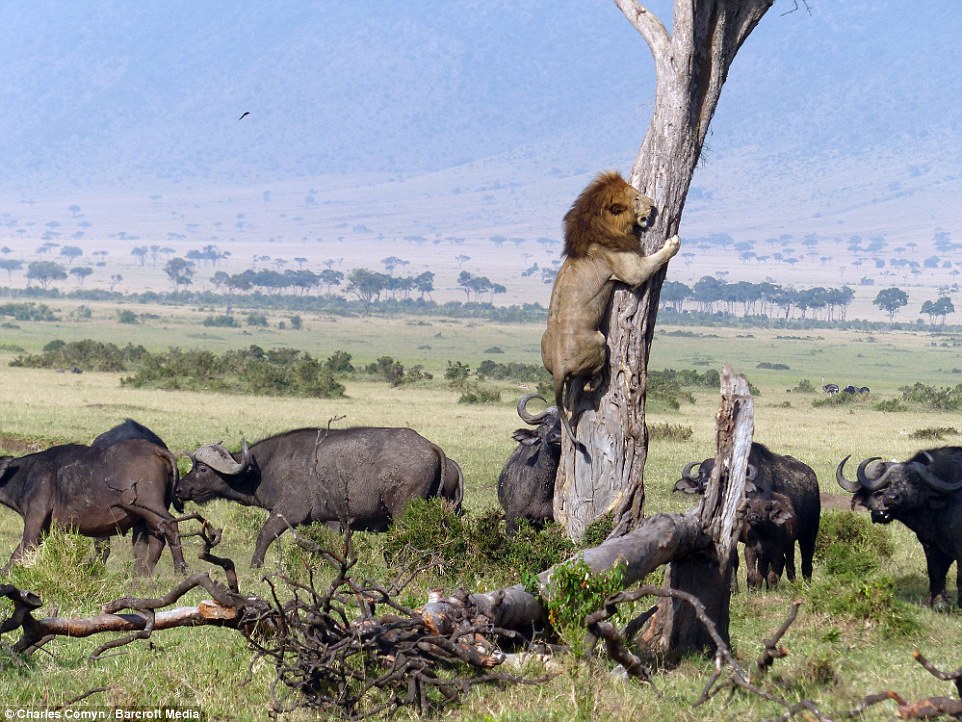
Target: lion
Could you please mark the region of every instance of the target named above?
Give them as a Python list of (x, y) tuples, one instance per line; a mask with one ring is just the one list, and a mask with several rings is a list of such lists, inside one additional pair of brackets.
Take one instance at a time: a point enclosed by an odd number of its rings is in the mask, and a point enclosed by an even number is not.
[[(606, 172), (601, 174), (580, 194), (564, 217), (564, 260), (553, 285), (546, 328), (541, 344), (543, 364), (553, 377), (556, 404), (566, 431), (576, 445), (582, 446), (572, 431), (566, 409), (572, 408), (575, 379), (584, 379), (583, 388), (594, 390), (588, 386), (602, 372), (607, 360), (606, 338), (600, 329), (617, 281), (636, 289), (664, 266), (679, 251), (680, 243), (677, 234), (668, 239), (660, 250), (649, 256), (641, 255), (639, 233), (646, 229), (653, 212), (654, 201), (630, 186), (618, 172)], [(564, 404), (566, 385), (570, 403)]]

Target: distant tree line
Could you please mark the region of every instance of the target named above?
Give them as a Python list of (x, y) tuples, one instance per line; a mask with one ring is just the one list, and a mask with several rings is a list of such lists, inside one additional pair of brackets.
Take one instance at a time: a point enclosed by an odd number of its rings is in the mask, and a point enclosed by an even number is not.
[(685, 309), (685, 304), (694, 305), (694, 310), (710, 314), (716, 311), (724, 311), (731, 315), (752, 316), (780, 316), (789, 320), (797, 312), (800, 319), (821, 318), (828, 321), (845, 320), (846, 310), (854, 299), (854, 292), (850, 287), (796, 289), (768, 282), (756, 283), (744, 281), (729, 283), (711, 276), (704, 276), (691, 287), (677, 281), (665, 281), (660, 298), (662, 305), (681, 314)]

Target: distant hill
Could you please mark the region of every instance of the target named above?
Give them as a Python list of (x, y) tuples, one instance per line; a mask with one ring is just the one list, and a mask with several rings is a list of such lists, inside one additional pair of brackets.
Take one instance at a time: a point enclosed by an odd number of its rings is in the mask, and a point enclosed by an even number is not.
[[(410, 268), (432, 268), (454, 296), (459, 269), (486, 274), (510, 287), (506, 300), (546, 300), (547, 290), (529, 267), (549, 268), (558, 261), (561, 216), (582, 186), (600, 169), (628, 170), (646, 129), (653, 86), (651, 58), (643, 41), (612, 4), (565, 0), (545, 7), (502, 0), (449, 3), (226, 3), (0, 2), (0, 245), (29, 260), (43, 242), (73, 245), (132, 263), (128, 251), (137, 244), (160, 244), (179, 253), (211, 243), (230, 250), (238, 271), (257, 256), (290, 263), (294, 257), (374, 267), (390, 254), (410, 260)], [(741, 50), (733, 66), (686, 207), (681, 234), (695, 255), (672, 265), (672, 277), (690, 284), (706, 273), (807, 285), (855, 283), (871, 272), (879, 284), (918, 285), (920, 298), (956, 278), (953, 266), (935, 273), (886, 276), (870, 254), (852, 250), (851, 238), (882, 238), (888, 255), (931, 256), (937, 236), (962, 244), (962, 74), (962, 14), (947, 0), (912, 5), (810, 0), (811, 15), (780, 0)], [(735, 243), (754, 243), (759, 257), (789, 248), (799, 256), (795, 264), (740, 260)], [(165, 279), (130, 266), (126, 282), (166, 288)], [(106, 285), (109, 278), (97, 270), (86, 283)], [(667, 19), (663, 0), (651, 5)]]

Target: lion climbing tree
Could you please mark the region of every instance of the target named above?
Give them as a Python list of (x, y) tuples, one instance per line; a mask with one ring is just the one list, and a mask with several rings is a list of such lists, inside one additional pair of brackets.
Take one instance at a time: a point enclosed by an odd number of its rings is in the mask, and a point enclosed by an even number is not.
[[(687, 192), (726, 78), (738, 50), (772, 4), (773, 0), (676, 0), (671, 34), (661, 20), (635, 0), (614, 0), (619, 8), (647, 42), (655, 62), (656, 86), (653, 116), (631, 173), (630, 183), (654, 199), (659, 213), (642, 237), (642, 252), (651, 254), (678, 230)], [(596, 392), (584, 396), (576, 411), (576, 435), (589, 451), (582, 453), (565, 437), (555, 493), (555, 517), (572, 538), (579, 539), (590, 523), (611, 511), (618, 532), (626, 532), (643, 518), (644, 490), (643, 474), (648, 442), (645, 413), (648, 362), (659, 295), (666, 271), (660, 271), (636, 291), (616, 289), (607, 316), (608, 375)]]

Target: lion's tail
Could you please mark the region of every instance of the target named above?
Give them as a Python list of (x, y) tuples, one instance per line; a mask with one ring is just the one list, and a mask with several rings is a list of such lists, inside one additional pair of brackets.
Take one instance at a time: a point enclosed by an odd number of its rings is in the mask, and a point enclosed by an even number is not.
[(569, 402), (573, 392), (572, 378), (563, 376), (560, 379), (555, 381), (555, 403), (558, 409), (561, 420), (565, 430), (575, 446), (581, 448), (585, 447), (576, 437), (571, 427), (568, 412), (568, 405), (565, 404), (565, 386), (567, 382), (567, 395)]

